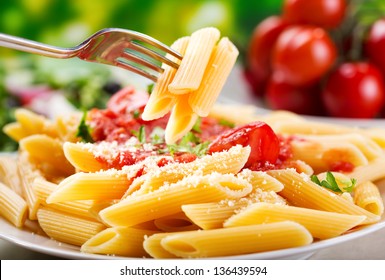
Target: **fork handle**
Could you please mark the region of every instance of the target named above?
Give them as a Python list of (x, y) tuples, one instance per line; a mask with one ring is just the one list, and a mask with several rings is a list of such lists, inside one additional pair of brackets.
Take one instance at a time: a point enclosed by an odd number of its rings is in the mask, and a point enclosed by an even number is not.
[(0, 33), (0, 46), (9, 48), (30, 53), (41, 55), (54, 58), (70, 58), (76, 56), (79, 50), (80, 49), (74, 48), (64, 48), (56, 47), (49, 45), (30, 40), (6, 34)]

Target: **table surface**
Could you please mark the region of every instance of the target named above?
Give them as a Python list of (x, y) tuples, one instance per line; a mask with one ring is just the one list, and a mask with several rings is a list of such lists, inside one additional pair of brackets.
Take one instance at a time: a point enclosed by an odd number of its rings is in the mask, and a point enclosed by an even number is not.
[[(333, 246), (332, 247), (320, 250), (314, 253), (309, 259), (318, 260), (346, 260), (350, 259), (371, 260), (385, 260), (385, 228), (378, 231), (362, 237)], [(25, 260), (29, 259), (42, 260), (60, 259), (60, 258), (32, 251), (9, 242), (0, 239), (0, 260)]]

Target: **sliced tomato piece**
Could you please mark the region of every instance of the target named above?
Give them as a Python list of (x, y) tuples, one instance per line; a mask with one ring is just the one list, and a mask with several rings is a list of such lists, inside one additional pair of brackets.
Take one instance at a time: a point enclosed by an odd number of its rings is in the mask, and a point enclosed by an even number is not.
[(273, 164), (276, 162), (279, 155), (280, 148), (279, 139), (270, 126), (263, 122), (258, 121), (229, 130), (218, 137), (210, 144), (208, 152), (210, 154), (227, 150), (236, 145), (250, 146), (251, 152), (245, 167), (248, 167), (258, 162), (268, 162)]

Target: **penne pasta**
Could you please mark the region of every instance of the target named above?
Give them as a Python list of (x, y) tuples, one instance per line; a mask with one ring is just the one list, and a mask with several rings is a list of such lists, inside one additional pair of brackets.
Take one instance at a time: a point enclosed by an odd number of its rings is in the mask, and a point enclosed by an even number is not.
[(97, 160), (93, 152), (89, 147), (90, 145), (80, 143), (76, 143), (66, 142), (63, 145), (63, 151), (65, 157), (76, 170), (86, 172), (95, 172), (107, 169), (107, 167)]
[(231, 217), (224, 223), (224, 227), (234, 227), (250, 225), (270, 223), (284, 221), (291, 221), (296, 222), (304, 226), (311, 233), (314, 238), (326, 239), (338, 236), (344, 233), (358, 225), (367, 218), (364, 216), (343, 214), (298, 207), (260, 202), (251, 205)]
[(22, 227), (28, 215), (28, 209), (27, 204), (24, 199), (20, 196), (14, 191), (7, 186), (0, 182), (0, 216), (3, 216), (7, 220), (17, 227)]
[(187, 176), (194, 175), (192, 174), (205, 175), (214, 172), (218, 172), (224, 174), (231, 173), (229, 174), (234, 174), (240, 171), (246, 163), (250, 153), (250, 148), (237, 145), (225, 152), (220, 152), (204, 156), (192, 162), (180, 164), (181, 163), (169, 164), (159, 169), (155, 168), (147, 173), (143, 178), (139, 178), (130, 188), (127, 195), (136, 191), (139, 193), (145, 193), (156, 190), (167, 182), (169, 184), (177, 182)]
[(252, 190), (252, 192), (246, 196), (240, 199), (228, 199), (218, 202), (206, 203), (202, 203), (182, 205), (182, 210), (191, 221), (203, 229), (211, 229), (223, 227), (223, 222), (244, 208), (256, 202), (266, 202), (276, 204), (286, 204), (286, 201), (274, 192), (271, 191), (267, 192), (257, 188)]
[(377, 186), (369, 181), (368, 182), (362, 183), (356, 186), (354, 190), (354, 202), (355, 204), (372, 213), (381, 216), (384, 212), (384, 203), (380, 193)]
[(18, 156), (18, 164), (19, 168), (18, 170), (21, 183), (22, 195), (27, 203), (28, 207), (28, 216), (30, 220), (36, 220), (37, 218), (36, 214), (41, 202), (36, 195), (33, 189), (32, 185), (33, 181), (37, 178), (41, 178), (42, 174), (30, 160), (27, 153), (21, 151)]
[(17, 122), (13, 122), (13, 123), (6, 124), (3, 128), (3, 132), (7, 135), (12, 139), (18, 142), (22, 139), (30, 135), (31, 134), (27, 131), (25, 129), (21, 124)]
[(366, 165), (359, 166), (355, 168), (352, 172), (348, 173), (349, 177), (354, 178), (357, 180), (357, 184), (363, 183), (369, 181), (375, 181), (377, 180), (385, 177), (385, 168), (384, 170), (385, 162), (385, 158), (379, 158), (377, 159), (372, 161)]
[[(218, 29), (211, 27), (203, 28), (194, 32), (191, 36), (183, 58), (173, 80), (168, 86), (169, 91), (174, 94), (182, 94), (189, 93), (190, 91), (198, 89), (201, 83), (212, 52), (220, 36), (220, 33)], [(206, 46), (203, 48), (200, 46)]]
[(108, 228), (98, 233), (85, 242), (81, 247), (81, 251), (85, 253), (100, 254), (119, 256), (137, 257), (139, 258), (149, 256), (146, 252), (143, 247), (143, 243), (146, 237), (157, 233), (157, 231), (153, 231), (133, 228), (123, 227), (114, 227), (112, 228)]
[(160, 242), (161, 246), (170, 253), (180, 257), (187, 258), (215, 257), (232, 255), (249, 254), (253, 253), (294, 247), (303, 246), (311, 243), (313, 239), (309, 232), (302, 226), (298, 223), (286, 221), (287, 222), (280, 222), (267, 224), (207, 230), (173, 233), (163, 238)]
[[(164, 71), (159, 77), (157, 83), (155, 84), (148, 101), (146, 105), (142, 114), (143, 120), (151, 120), (159, 118), (163, 116), (169, 112), (172, 108), (175, 103), (176, 99), (174, 95), (168, 90), (168, 86), (174, 78), (176, 71), (176, 69), (164, 63), (163, 62), (162, 67)], [(184, 55), (190, 39), (189, 37), (182, 37), (174, 42), (170, 47), (182, 55)], [(178, 63), (180, 61), (167, 53), (166, 56), (170, 60)]]
[(251, 183), (251, 184), (254, 188), (258, 188), (264, 191), (269, 191), (280, 192), (284, 187), (284, 185), (276, 179), (272, 177), (265, 172), (259, 171), (252, 171), (248, 169), (244, 169), (239, 173), (238, 174), (239, 177), (245, 179)]
[[(95, 215), (91, 211), (95, 205), (95, 201), (91, 200), (81, 200), (77, 201), (70, 201), (59, 203), (50, 203), (50, 208), (87, 218), (95, 218)], [(32, 182), (32, 187), (38, 199), (40, 200), (42, 205), (47, 206), (46, 200), (50, 194), (54, 192), (57, 189), (58, 185), (50, 182), (42, 178), (37, 178)]]
[(369, 162), (362, 151), (358, 147), (351, 143), (333, 142), (326, 142), (302, 139), (291, 141), (291, 146), (293, 155), (293, 159), (307, 162), (313, 169), (315, 173), (321, 173), (332, 169), (333, 163), (338, 162), (348, 162), (355, 166), (367, 165)]
[(189, 176), (178, 182), (170, 185), (167, 185), (152, 192), (140, 195), (132, 195), (111, 206), (100, 211), (100, 217), (107, 225), (114, 226), (130, 226), (177, 213), (181, 211), (181, 206), (184, 204), (200, 202), (210, 202), (219, 201), (226, 198), (238, 198), (247, 195), (252, 189), (251, 185), (245, 180), (237, 178), (229, 174), (224, 175), (217, 173), (203, 176)]
[(194, 113), (192, 109), (189, 105), (188, 96), (183, 96), (176, 98), (176, 103), (172, 111), (166, 127), (165, 134), (165, 140), (167, 144), (173, 144), (177, 142), (177, 140), (181, 139), (186, 133), (190, 131), (198, 119), (198, 115)]
[(64, 212), (58, 211), (48, 207), (40, 207), (37, 213), (37, 217), (39, 224), (43, 230), (49, 237), (58, 241), (78, 246), (82, 245), (88, 240), (95, 235), (106, 228), (103, 224), (94, 220), (86, 219), (78, 216), (70, 215)]
[(236, 62), (239, 52), (229, 39), (225, 37), (220, 40), (218, 44), (214, 49), (207, 66), (202, 80), (200, 86), (195, 90), (190, 93), (188, 101), (193, 111), (198, 115), (202, 117), (208, 115), (223, 87), (227, 78)]
[(22, 196), (22, 192), (20, 180), (18, 172), (18, 168), (17, 159), (15, 156), (1, 156), (0, 159), (0, 182), (2, 182), (6, 185), (8, 186), (15, 192), (19, 195)]
[(332, 145), (336, 143), (349, 143), (357, 147), (362, 153), (368, 161), (370, 161), (383, 156), (384, 151), (382, 149), (376, 142), (364, 135), (356, 133), (345, 133), (347, 134), (327, 135), (321, 135), (313, 136), (315, 135), (299, 136), (302, 138), (300, 139), (316, 141), (322, 143), (327, 143)]
[[(182, 212), (179, 213), (159, 218), (154, 220), (154, 225), (160, 230), (166, 232), (176, 232), (181, 231), (196, 230), (201, 229), (196, 225)], [(183, 210), (183, 205), (182, 208)]]
[(27, 135), (40, 134), (44, 134), (54, 138), (58, 137), (57, 131), (54, 125), (51, 121), (46, 118), (31, 111), (23, 108), (19, 108), (15, 110), (15, 116), (17, 123), (19, 123)]
[(145, 239), (143, 243), (143, 247), (148, 254), (149, 255), (154, 258), (161, 259), (173, 259), (178, 258), (177, 256), (171, 253), (162, 247), (161, 243), (162, 239), (170, 235), (170, 233), (158, 233), (150, 236), (146, 238)]
[(50, 204), (60, 202), (76, 200), (85, 200), (89, 199), (94, 200), (108, 200), (121, 198), (126, 191), (131, 182), (133, 177), (138, 173), (138, 166), (133, 165), (125, 169), (126, 172), (114, 170), (102, 171), (95, 173), (87, 173), (79, 172), (68, 177), (59, 183), (58, 187), (48, 196), (46, 202)]
[(74, 143), (79, 141), (77, 134), (78, 127), (81, 121), (82, 114), (79, 112), (75, 112), (71, 114), (59, 115), (58, 115), (56, 119), (54, 124), (56, 127), (58, 133), (58, 137), (61, 141), (66, 142), (74, 142)]
[(285, 186), (283, 190), (279, 193), (295, 206), (344, 214), (357, 215), (363, 215), (367, 218), (360, 224), (369, 224), (377, 222), (380, 218), (380, 216), (374, 214), (354, 204), (340, 196), (312, 182), (308, 176), (299, 174), (293, 170), (272, 170), (267, 173), (282, 182)]
[(58, 140), (46, 135), (42, 134), (36, 134), (24, 138), (19, 142), (20, 146), (24, 151), (28, 152), (29, 156), (34, 160), (40, 162), (44, 162), (50, 173), (57, 176), (68, 176), (74, 173), (75, 171), (73, 167), (66, 159), (63, 152), (62, 143)]

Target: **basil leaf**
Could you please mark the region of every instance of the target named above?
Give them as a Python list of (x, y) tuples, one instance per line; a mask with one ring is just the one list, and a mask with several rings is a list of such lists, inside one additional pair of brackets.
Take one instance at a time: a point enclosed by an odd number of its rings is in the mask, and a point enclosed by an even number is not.
[(320, 186), (324, 187), (331, 190), (331, 191), (338, 192), (352, 192), (357, 181), (358, 180), (354, 179), (354, 178), (347, 182), (340, 182), (345, 185), (347, 186), (342, 190), (340, 189), (336, 180), (332, 172), (328, 171), (326, 174), (326, 180), (322, 180), (322, 183), (316, 175), (312, 175), (310, 180)]
[(321, 186), (321, 183), (319, 179), (316, 175), (311, 175), (311, 181)]
[(326, 175), (326, 181), (328, 182), (330, 187), (328, 187), (334, 191), (341, 191), (340, 188), (339, 188), (335, 178), (333, 174), (329, 171), (328, 171)]

